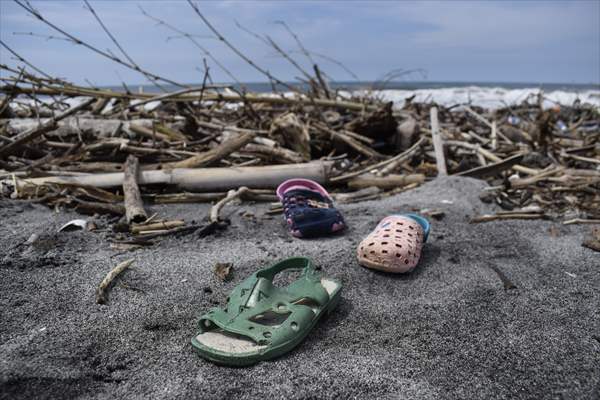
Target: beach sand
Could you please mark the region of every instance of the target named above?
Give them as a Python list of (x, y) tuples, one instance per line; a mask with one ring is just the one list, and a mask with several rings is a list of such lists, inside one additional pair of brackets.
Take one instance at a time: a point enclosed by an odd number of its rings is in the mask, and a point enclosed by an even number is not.
[[(0, 397), (4, 399), (46, 398), (143, 399), (357, 398), (414, 399), (465, 398), (600, 398), (600, 254), (580, 245), (589, 226), (564, 226), (552, 221), (508, 221), (468, 224), (471, 216), (495, 210), (493, 205), (482, 204), (477, 197), (486, 184), (469, 178), (444, 178), (388, 199), (340, 206), (351, 229), (343, 235), (321, 240), (291, 239), (280, 215), (265, 219), (266, 204), (225, 207), (224, 214), (231, 212), (232, 225), (225, 231), (200, 240), (192, 235), (164, 239), (156, 246), (123, 254), (110, 248), (100, 219), (100, 231), (55, 232), (67, 221), (81, 216), (73, 212), (56, 213), (45, 206), (2, 200), (0, 206)], [(190, 344), (200, 313), (223, 302), (233, 287), (258, 268), (290, 256), (310, 256), (326, 273), (344, 282), (342, 300), (335, 312), (320, 322), (306, 340), (286, 356), (248, 368), (219, 367), (197, 357)], [(425, 208), (444, 209), (445, 218), (432, 221), (432, 231), (419, 267), (410, 274), (397, 276), (371, 271), (356, 265), (355, 247), (385, 215)], [(111, 268), (129, 257), (137, 260), (110, 291), (107, 305), (95, 304), (95, 288)], [(162, 217), (202, 221), (211, 205), (182, 204), (150, 207)], [(211, 271), (216, 262), (233, 262), (233, 280), (221, 283)], [(498, 271), (517, 287), (507, 290)], [(32, 245), (24, 243), (35, 232), (40, 238)], [(253, 212), (256, 218), (241, 216), (238, 210)]]

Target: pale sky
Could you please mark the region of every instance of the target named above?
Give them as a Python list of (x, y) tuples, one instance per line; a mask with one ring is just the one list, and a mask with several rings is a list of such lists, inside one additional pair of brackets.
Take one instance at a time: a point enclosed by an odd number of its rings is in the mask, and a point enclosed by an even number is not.
[[(270, 47), (236, 26), (235, 21), (256, 33), (269, 35), (305, 67), (311, 67), (290, 36), (276, 21), (283, 20), (293, 29), (309, 50), (340, 60), (362, 80), (374, 80), (395, 69), (425, 69), (429, 81), (564, 83), (600, 83), (600, 0), (540, 1), (368, 1), (290, 1), (198, 1), (198, 6), (208, 19), (233, 43), (260, 65), (282, 80), (292, 80), (300, 74)], [(133, 59), (144, 68), (179, 82), (192, 83), (201, 81), (202, 53), (184, 38), (172, 38), (173, 33), (141, 14), (138, 4), (149, 13), (191, 34), (241, 81), (254, 82), (267, 80), (214, 38), (186, 1), (104, 1), (90, 1), (99, 16)], [(0, 39), (45, 72), (83, 84), (86, 79), (98, 85), (118, 84), (122, 80), (130, 84), (147, 83), (145, 78), (72, 43), (21, 34), (58, 35), (11, 0), (0, 0)], [(31, 2), (50, 22), (104, 50), (109, 49), (120, 56), (116, 48), (80, 0)], [(353, 80), (352, 76), (335, 64), (315, 56), (323, 70), (337, 80)], [(208, 60), (214, 81), (231, 81), (216, 65)], [(0, 63), (18, 65), (11, 55), (0, 47)], [(412, 80), (423, 80), (422, 75), (413, 75)]]

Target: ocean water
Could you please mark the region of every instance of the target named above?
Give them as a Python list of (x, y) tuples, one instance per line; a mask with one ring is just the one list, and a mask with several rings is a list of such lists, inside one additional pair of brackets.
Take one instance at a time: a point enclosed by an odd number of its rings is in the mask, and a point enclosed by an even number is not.
[(414, 102), (434, 102), (445, 106), (466, 105), (474, 105), (489, 109), (495, 109), (520, 104), (524, 102), (537, 103), (539, 94), (543, 92), (543, 107), (550, 108), (559, 105), (573, 105), (577, 101), (583, 104), (589, 104), (596, 107), (600, 107), (600, 89), (542, 89), (534, 87), (515, 88), (467, 86), (465, 87), (455, 87), (409, 90), (389, 89), (376, 92), (375, 95), (387, 101), (393, 101), (396, 107), (402, 107), (406, 99), (414, 96)]
[[(368, 82), (338, 82), (331, 84), (332, 89), (337, 89), (342, 94), (347, 96), (353, 94), (366, 94), (380, 98), (387, 101), (392, 101), (396, 107), (402, 107), (406, 99), (414, 96), (414, 101), (421, 102), (434, 102), (446, 106), (469, 104), (491, 109), (519, 104), (525, 101), (536, 102), (538, 93), (543, 92), (544, 96), (544, 107), (552, 107), (558, 105), (571, 105), (578, 101), (600, 107), (600, 84), (546, 84), (524, 83), (484, 82), (428, 82), (407, 81), (403, 82), (389, 82), (385, 84)], [(260, 93), (272, 93), (272, 86), (267, 83), (245, 83), (243, 88), (239, 85), (232, 85), (235, 90), (243, 90)], [(157, 93), (161, 91), (156, 87), (151, 85), (129, 87), (133, 91), (142, 91), (148, 93)], [(180, 89), (176, 87), (165, 87), (169, 91), (174, 91)], [(286, 88), (278, 87), (282, 93), (290, 90)], [(110, 87), (114, 90), (123, 90), (123, 87)], [(299, 89), (306, 89), (305, 85), (300, 85)]]
[[(341, 81), (330, 83), (331, 88), (350, 91), (375, 90), (402, 90), (411, 91), (432, 89), (463, 88), (475, 87), (493, 89), (499, 88), (506, 89), (541, 89), (546, 92), (553, 91), (561, 91), (578, 92), (591, 90), (600, 91), (600, 83), (580, 84), (558, 83), (522, 83), (500, 82), (446, 82), (424, 81), (394, 81), (385, 83), (377, 82)], [(264, 82), (250, 82), (242, 84), (248, 92), (267, 93), (272, 92), (272, 85)], [(131, 85), (129, 90), (136, 91), (141, 90), (145, 92), (161, 92), (159, 88), (153, 85)], [(307, 85), (290, 82), (290, 85), (303, 90), (307, 89)], [(174, 91), (180, 88), (168, 85), (163, 85), (167, 91)], [(108, 89), (123, 91), (123, 86), (112, 86)], [(241, 85), (235, 84), (230, 85), (237, 90), (242, 90)], [(282, 91), (290, 90), (282, 86), (277, 86), (277, 90)], [(200, 86), (200, 83), (189, 83), (190, 86)]]

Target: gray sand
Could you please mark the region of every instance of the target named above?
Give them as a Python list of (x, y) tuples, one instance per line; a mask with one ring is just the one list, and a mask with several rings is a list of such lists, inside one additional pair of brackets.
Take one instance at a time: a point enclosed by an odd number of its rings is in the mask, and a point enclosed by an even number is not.
[[(587, 227), (562, 225), (548, 221), (510, 221), (468, 225), (468, 217), (494, 209), (477, 200), (484, 183), (476, 180), (452, 178), (431, 182), (418, 189), (386, 200), (341, 206), (351, 229), (344, 235), (323, 240), (296, 240), (288, 236), (281, 217), (262, 218), (266, 205), (242, 205), (242, 209), (255, 213), (256, 219), (240, 216), (233, 207), (232, 226), (226, 231), (201, 240), (191, 236), (165, 239), (157, 246), (124, 254), (110, 249), (106, 241), (107, 232), (53, 232), (65, 222), (80, 216), (72, 212), (55, 213), (43, 206), (0, 201), (0, 398), (204, 398), (401, 398), (422, 399), (457, 398), (600, 398), (600, 254), (580, 246)], [(331, 276), (343, 280), (343, 298), (337, 311), (319, 323), (309, 338), (285, 357), (243, 369), (219, 367), (200, 359), (189, 345), (199, 315), (210, 307), (222, 303), (232, 288), (255, 269), (291, 255), (310, 256)], [(446, 217), (435, 222), (422, 261), (414, 272), (404, 277), (378, 273), (357, 266), (354, 247), (385, 215), (429, 207), (445, 209)], [(108, 295), (108, 306), (95, 304), (95, 287), (115, 264), (133, 256), (137, 260)], [(210, 205), (171, 205), (152, 207), (160, 216), (201, 221)], [(211, 272), (215, 262), (234, 262), (234, 280), (221, 284)], [(494, 267), (518, 288), (507, 291)], [(41, 237), (34, 245), (23, 244), (35, 232)], [(558, 236), (549, 234), (552, 227), (558, 230)]]

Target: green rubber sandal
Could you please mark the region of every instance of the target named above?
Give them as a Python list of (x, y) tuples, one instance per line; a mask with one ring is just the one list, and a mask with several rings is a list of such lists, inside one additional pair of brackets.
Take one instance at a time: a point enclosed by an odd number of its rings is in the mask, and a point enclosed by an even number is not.
[[(323, 315), (332, 311), (339, 301), (342, 286), (339, 281), (322, 277), (308, 258), (296, 257), (280, 262), (266, 269), (259, 270), (235, 287), (227, 301), (226, 309), (214, 308), (200, 318), (199, 325), (199, 332), (191, 341), (193, 346), (200, 356), (216, 363), (234, 366), (245, 366), (280, 356), (288, 352), (304, 339)], [(276, 274), (287, 269), (303, 269), (298, 279), (286, 287), (282, 288), (275, 287), (272, 282)]]

